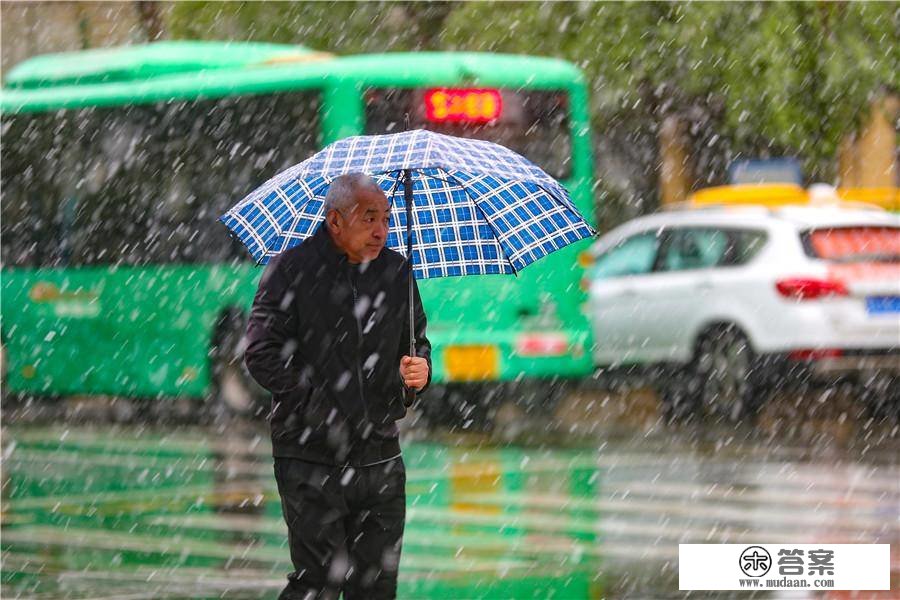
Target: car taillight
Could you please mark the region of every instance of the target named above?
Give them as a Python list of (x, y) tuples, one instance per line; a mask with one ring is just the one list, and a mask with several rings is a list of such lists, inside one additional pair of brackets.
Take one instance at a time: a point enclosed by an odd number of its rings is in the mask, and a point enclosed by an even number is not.
[(847, 296), (849, 293), (845, 285), (840, 281), (824, 279), (804, 278), (789, 278), (776, 282), (776, 289), (782, 296), (799, 300), (807, 300), (816, 299), (828, 296)]
[(843, 355), (843, 351), (840, 349), (798, 349), (789, 353), (789, 359), (796, 361), (812, 361), (833, 358), (838, 358)]
[(580, 289), (584, 292), (589, 292), (590, 288), (591, 282), (589, 277), (582, 277), (580, 280)]

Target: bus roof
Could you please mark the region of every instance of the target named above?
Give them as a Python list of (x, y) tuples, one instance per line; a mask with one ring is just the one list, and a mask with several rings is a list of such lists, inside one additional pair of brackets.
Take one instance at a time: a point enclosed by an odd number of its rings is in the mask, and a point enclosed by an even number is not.
[(159, 76), (213, 69), (244, 66), (330, 56), (299, 45), (194, 41), (166, 41), (146, 44), (40, 55), (24, 61), (13, 68), (6, 78), (5, 86), (15, 89), (31, 89), (55, 86), (141, 80)]
[[(564, 88), (584, 82), (582, 73), (573, 64), (560, 59), (488, 53), (448, 52), (385, 53), (338, 57), (310, 51), (304, 47), (263, 44), (194, 42), (159, 42), (145, 45), (35, 57), (15, 68), (10, 74), (7, 87), (0, 94), (0, 109), (4, 112), (29, 112), (53, 109), (185, 99), (327, 86), (341, 83), (403, 87), (450, 85), (517, 87), (524, 85), (537, 89)], [(83, 61), (88, 52), (103, 52), (105, 66), (99, 65), (91, 72), (66, 79), (63, 68)], [(205, 49), (192, 57), (193, 49)], [(216, 57), (216, 48), (223, 49), (221, 56)]]

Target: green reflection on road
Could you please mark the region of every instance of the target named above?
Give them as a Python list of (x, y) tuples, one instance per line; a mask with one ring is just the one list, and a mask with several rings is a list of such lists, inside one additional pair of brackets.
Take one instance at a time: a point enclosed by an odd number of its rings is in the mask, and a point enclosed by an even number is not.
[[(171, 434), (130, 429), (15, 429), (5, 431), (2, 538), (4, 595), (38, 597), (101, 597), (105, 596), (275, 598), (290, 568), (285, 531), (271, 467), (270, 449), (264, 435), (224, 437), (202, 429)], [(433, 443), (414, 443), (406, 446), (408, 512), (398, 594), (402, 598), (600, 598), (600, 558), (596, 550), (599, 514), (584, 506), (596, 497), (599, 484), (596, 458), (591, 453), (572, 451), (531, 451), (513, 447), (476, 449)], [(528, 498), (554, 499), (535, 503)]]

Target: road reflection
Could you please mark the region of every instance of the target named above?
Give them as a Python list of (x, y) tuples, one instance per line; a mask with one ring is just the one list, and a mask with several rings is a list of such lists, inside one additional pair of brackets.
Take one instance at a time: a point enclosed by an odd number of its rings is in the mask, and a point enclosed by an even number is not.
[[(404, 450), (408, 473), (408, 515), (398, 594), (405, 598), (574, 598), (677, 596), (678, 543), (900, 543), (900, 469), (895, 435), (844, 447), (736, 434), (734, 429), (666, 430), (618, 424), (614, 428), (593, 427), (589, 435), (531, 434), (520, 439), (410, 431)], [(285, 530), (272, 474), (269, 442), (263, 426), (235, 423), (224, 429), (187, 427), (172, 429), (106, 425), (70, 427), (16, 425), (3, 430), (2, 597), (57, 598), (275, 598), (289, 569)]]

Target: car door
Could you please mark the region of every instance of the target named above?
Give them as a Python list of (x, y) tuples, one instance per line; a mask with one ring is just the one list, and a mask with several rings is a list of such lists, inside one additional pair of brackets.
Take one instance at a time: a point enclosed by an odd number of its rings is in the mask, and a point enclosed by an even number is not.
[(657, 255), (661, 234), (656, 230), (638, 232), (627, 237), (596, 257), (590, 273), (590, 288), (589, 307), (594, 333), (594, 359), (596, 365), (619, 365), (634, 361), (635, 349), (641, 345), (636, 332), (647, 329), (642, 324), (651, 317), (637, 290), (643, 281), (650, 277)]
[(721, 299), (713, 297), (722, 289), (719, 279), (722, 269), (730, 260), (730, 254), (734, 246), (731, 234), (724, 229), (707, 226), (686, 226), (669, 229), (662, 241), (652, 277), (635, 288), (635, 292), (641, 297), (650, 316), (642, 325), (646, 328), (639, 333), (645, 337), (642, 359), (654, 362), (686, 362), (692, 355), (695, 334), (700, 324), (706, 321), (709, 311), (719, 307)]

